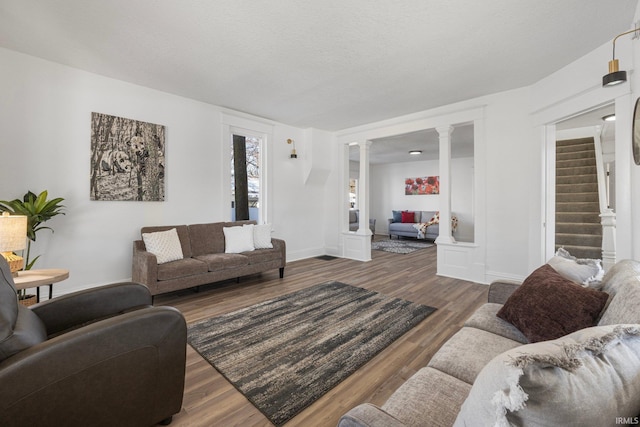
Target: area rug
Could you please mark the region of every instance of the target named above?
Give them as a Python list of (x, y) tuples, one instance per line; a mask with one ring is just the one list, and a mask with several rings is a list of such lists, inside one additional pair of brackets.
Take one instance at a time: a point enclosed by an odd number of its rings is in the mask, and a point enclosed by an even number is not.
[(434, 244), (423, 240), (410, 239), (384, 239), (386, 240), (375, 241), (371, 243), (371, 248), (375, 250), (379, 250), (393, 253), (404, 254), (412, 253), (412, 252), (434, 246)]
[(368, 290), (332, 281), (289, 294), (224, 315), (197, 322), (188, 326), (188, 343), (238, 389), (276, 426), (282, 425), (347, 377), (402, 335), (437, 309), (387, 296)]

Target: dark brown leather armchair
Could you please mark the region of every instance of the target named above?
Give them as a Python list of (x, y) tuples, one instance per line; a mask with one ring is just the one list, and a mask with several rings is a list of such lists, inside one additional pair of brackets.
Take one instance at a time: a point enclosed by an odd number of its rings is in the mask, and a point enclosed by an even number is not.
[(181, 410), (183, 396), (186, 352), (186, 326), (184, 318), (178, 310), (168, 307), (152, 307), (149, 289), (137, 283), (119, 283), (61, 296), (27, 308), (18, 303), (15, 287), (6, 261), (0, 255), (0, 426), (44, 426), (120, 426), (143, 427), (170, 423), (172, 416)]

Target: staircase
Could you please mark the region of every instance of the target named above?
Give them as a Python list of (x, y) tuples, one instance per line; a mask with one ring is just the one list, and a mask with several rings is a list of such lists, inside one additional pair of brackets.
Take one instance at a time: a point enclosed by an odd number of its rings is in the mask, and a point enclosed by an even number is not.
[(556, 225), (555, 244), (556, 250), (562, 247), (578, 258), (602, 259), (602, 228), (599, 215), (600, 211), (598, 192), (595, 146), (593, 138), (583, 138), (579, 139), (556, 141)]

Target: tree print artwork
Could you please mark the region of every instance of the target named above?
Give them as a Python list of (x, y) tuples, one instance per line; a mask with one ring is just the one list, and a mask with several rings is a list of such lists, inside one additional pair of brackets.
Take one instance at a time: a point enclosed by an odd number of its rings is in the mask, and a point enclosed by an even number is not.
[(91, 200), (112, 201), (164, 201), (165, 193), (165, 127), (161, 125), (93, 112), (91, 118), (91, 157), (90, 196)]

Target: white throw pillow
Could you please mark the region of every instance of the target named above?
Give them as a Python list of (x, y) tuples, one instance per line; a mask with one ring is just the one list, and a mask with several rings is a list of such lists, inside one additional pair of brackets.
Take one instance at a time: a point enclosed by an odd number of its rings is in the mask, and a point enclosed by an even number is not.
[(261, 224), (253, 226), (253, 237), (254, 245), (255, 249), (264, 249), (273, 248), (273, 245), (271, 241), (271, 224)]
[(183, 254), (176, 228), (173, 228), (165, 231), (148, 233), (143, 233), (142, 236), (147, 251), (155, 255), (157, 259), (157, 264), (163, 264), (172, 261), (178, 260), (183, 258)]
[(603, 277), (604, 273), (600, 260), (592, 259), (579, 259), (573, 256), (563, 248), (559, 248), (555, 255), (547, 263), (555, 269), (560, 275), (569, 280), (571, 280), (584, 286), (599, 288)]
[(239, 253), (248, 251), (252, 251), (255, 249), (254, 244), (253, 231), (254, 225), (252, 224), (242, 226), (224, 227), (223, 228), (225, 239), (225, 253)]

